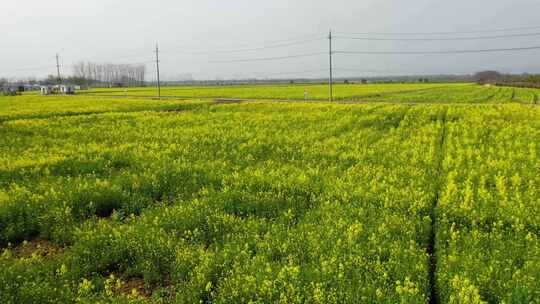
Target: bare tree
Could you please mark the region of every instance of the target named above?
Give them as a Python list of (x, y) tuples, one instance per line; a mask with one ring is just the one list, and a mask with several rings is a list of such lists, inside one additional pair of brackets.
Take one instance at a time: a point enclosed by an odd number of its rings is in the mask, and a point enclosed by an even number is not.
[(81, 61), (74, 64), (73, 67), (73, 76), (79, 79), (85, 79), (88, 85), (113, 87), (111, 86), (129, 86), (136, 85), (143, 86), (145, 81), (146, 67), (143, 65), (139, 65), (119, 64), (119, 65), (108, 63), (102, 64), (98, 64), (90, 62), (85, 63)]

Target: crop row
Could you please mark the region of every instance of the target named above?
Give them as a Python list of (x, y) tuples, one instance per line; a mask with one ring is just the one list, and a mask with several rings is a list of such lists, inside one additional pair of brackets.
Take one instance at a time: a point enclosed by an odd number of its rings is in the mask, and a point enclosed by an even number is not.
[(532, 89), (515, 88), (507, 87), (491, 87), (472, 85), (455, 86), (455, 85), (446, 87), (436, 88), (428, 90), (413, 92), (405, 92), (398, 94), (385, 94), (378, 96), (366, 97), (362, 97), (361, 100), (375, 102), (412, 103), (423, 103), (438, 104), (442, 103), (449, 104), (459, 104), (463, 103), (484, 104), (515, 103), (536, 104), (538, 99), (538, 90)]
[[(540, 261), (538, 237), (539, 114), (537, 107), (521, 105), (349, 105), (252, 103), (219, 105), (178, 112), (155, 112), (117, 113), (6, 120), (0, 126), (0, 203), (0, 241), (6, 249), (0, 258), (0, 302), (5, 303), (111, 302), (236, 303), (428, 303), (434, 295), (441, 303), (532, 302), (539, 297)], [(483, 86), (479, 92), (464, 90), (463, 94), (486, 95)], [(32, 250), (35, 241), (43, 242), (46, 249)]]
[[(187, 98), (234, 98), (257, 99), (281, 99), (302, 100), (306, 97), (303, 93), (307, 92), (307, 98), (314, 100), (328, 100), (328, 85), (324, 84), (292, 84), (288, 85), (249, 85), (227, 86), (205, 86), (201, 87), (193, 86), (182, 86), (164, 87), (160, 90), (163, 96), (173, 96)], [(382, 94), (395, 94), (407, 92), (413, 92), (434, 89), (444, 87), (455, 87), (470, 86), (467, 84), (448, 84), (434, 83), (432, 84), (339, 84), (334, 85), (333, 97), (337, 100), (349, 100), (352, 98), (363, 96), (374, 96)], [(82, 94), (107, 95), (151, 96), (156, 96), (156, 89), (153, 87), (140, 87), (142, 88), (116, 89), (94, 89), (87, 91), (81, 91)]]
[[(78, 296), (83, 300), (94, 301), (108, 296), (110, 273), (127, 282), (139, 277), (150, 290), (162, 290), (171, 301), (190, 303), (204, 301), (221, 303), (278, 301), (324, 303), (384, 301), (426, 302), (429, 295), (427, 243), (430, 229), (430, 210), (434, 195), (431, 181), (435, 176), (432, 164), (437, 161), (436, 146), (441, 129), (439, 108), (385, 107), (260, 105), (213, 107), (205, 113), (106, 114), (101, 116), (57, 118), (49, 120), (47, 126), (13, 121), (35, 141), (41, 140), (35, 133), (59, 134), (55, 147), (35, 142), (41, 148), (25, 166), (42, 168), (6, 185), (7, 199), (2, 205), (3, 239), (8, 240), (24, 239), (32, 235), (70, 245), (53, 260), (27, 259), (4, 255), (2, 281), (4, 302), (18, 302), (30, 299), (41, 301), (67, 301)], [(109, 147), (106, 153), (90, 163), (91, 172), (72, 171), (71, 159), (58, 162), (59, 153), (80, 155), (73, 142), (79, 140), (96, 151)], [(110, 295), (118, 300), (128, 297), (117, 290)], [(123, 144), (138, 142), (138, 148), (125, 150)], [(10, 157), (24, 159), (15, 148)], [(40, 160), (46, 155), (51, 156), (51, 163)], [(111, 121), (117, 122), (114, 128), (107, 127)], [(40, 288), (30, 287), (44, 281)], [(36, 222), (25, 227), (27, 220)], [(31, 161), (40, 161), (37, 167)]]
[[(538, 90), (533, 89), (489, 86), (483, 86), (471, 84), (459, 84), (436, 83), (430, 84), (339, 84), (334, 86), (334, 100), (404, 103), (515, 103), (536, 104), (538, 100)], [(186, 98), (232, 98), (261, 99), (282, 99), (301, 100), (305, 99), (304, 92), (308, 93), (307, 98), (311, 100), (328, 100), (328, 89), (327, 85), (297, 85), (264, 86), (260, 85), (219, 87), (221, 86), (193, 87), (189, 86), (181, 87), (165, 87), (161, 90), (164, 96), (174, 96)], [(107, 95), (156, 96), (155, 88), (149, 87), (145, 88), (130, 88), (127, 92), (123, 89), (96, 89), (82, 92), (82, 94)]]
[(540, 297), (540, 202), (539, 198), (540, 174), (539, 149), (540, 135), (538, 110), (534, 107), (504, 106), (505, 107), (480, 108), (483, 114), (472, 115), (468, 108), (453, 108), (449, 111), (443, 168), (445, 180), (437, 210), (437, 247), (438, 269), (437, 276), (442, 303), (535, 303)]
[(33, 95), (23, 95), (25, 96), (4, 97), (0, 97), (0, 123), (7, 120), (48, 118), (54, 116), (71, 116), (95, 114), (115, 112), (156, 111), (176, 111), (193, 109), (209, 102), (191, 101), (167, 100), (137, 99), (123, 98), (112, 99), (108, 98), (81, 96), (51, 96), (45, 97)]

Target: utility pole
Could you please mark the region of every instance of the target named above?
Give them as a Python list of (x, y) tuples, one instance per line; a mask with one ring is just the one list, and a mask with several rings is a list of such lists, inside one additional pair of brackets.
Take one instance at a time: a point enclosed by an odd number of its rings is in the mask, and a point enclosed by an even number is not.
[(159, 50), (158, 45), (156, 42), (156, 47), (155, 51), (156, 55), (156, 62), (157, 80), (158, 98), (159, 99), (161, 98), (160, 85), (160, 77), (159, 60)]
[(333, 55), (332, 48), (332, 32), (330, 28), (328, 39), (329, 39), (329, 101), (332, 102), (333, 100), (333, 75), (332, 56)]
[(58, 84), (61, 84), (60, 66), (59, 59), (59, 55), (57, 52), (56, 57), (56, 62), (57, 74), (57, 78)]

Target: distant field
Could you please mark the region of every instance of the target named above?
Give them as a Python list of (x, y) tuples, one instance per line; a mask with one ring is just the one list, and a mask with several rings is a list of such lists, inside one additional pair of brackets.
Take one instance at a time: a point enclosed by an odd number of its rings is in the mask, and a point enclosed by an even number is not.
[[(426, 85), (338, 85), (335, 92), (344, 99), (363, 101), (359, 104), (256, 101), (230, 104), (217, 103), (202, 97), (297, 99), (303, 99), (303, 86), (263, 86), (212, 88), (164, 88), (164, 94), (187, 92), (198, 96), (189, 100), (106, 97), (124, 92), (112, 89), (94, 90), (99, 96), (33, 96), (0, 97), (0, 303), (433, 303), (537, 303), (540, 298), (540, 119), (537, 90), (477, 86), (470, 84), (430, 84)], [(327, 86), (308, 86), (311, 95), (325, 100)], [(129, 90), (138, 96), (153, 95), (153, 87)]]
[[(319, 100), (328, 100), (328, 85), (305, 85), (295, 84), (293, 85), (247, 85), (225, 86), (205, 86), (201, 87), (191, 86), (163, 87), (161, 92), (163, 96), (172, 96), (188, 98), (245, 98), (254, 99), (258, 98), (265, 99), (283, 99), (304, 100), (304, 91), (306, 90), (310, 99)], [(334, 96), (337, 100), (388, 93), (408, 92), (450, 86), (463, 86), (463, 84), (381, 84), (360, 85), (358, 84), (353, 85), (338, 84), (334, 86)], [(136, 96), (156, 96), (156, 87), (144, 87), (142, 88), (128, 88), (128, 94)], [(125, 88), (113, 88), (111, 89), (96, 89), (88, 91), (88, 93), (112, 95), (125, 95)]]
[(79, 95), (73, 96), (37, 96), (36, 94), (10, 98), (0, 97), (0, 122), (4, 120), (31, 118), (47, 118), (53, 116), (65, 116), (87, 114), (94, 114), (110, 112), (156, 111), (165, 110), (173, 110), (188, 109), (194, 105), (205, 103), (209, 103), (209, 101), (197, 101), (163, 100), (123, 98), (111, 98)]
[[(338, 84), (334, 86), (334, 99), (338, 101), (349, 101), (419, 103), (425, 102), (430, 103), (491, 103), (506, 102), (537, 103), (540, 90), (536, 89), (501, 87), (487, 87), (474, 84), (434, 83), (432, 84)], [(196, 87), (190, 86), (162, 87), (162, 96), (185, 98), (228, 98), (304, 100), (304, 90), (308, 91), (308, 100), (328, 100), (328, 85), (239, 85), (237, 86), (216, 86)], [(143, 87), (141, 88), (127, 88), (95, 89), (79, 92), (83, 94), (99, 95), (106, 96), (110, 95), (123, 96), (140, 96), (153, 97), (157, 95), (156, 87)]]

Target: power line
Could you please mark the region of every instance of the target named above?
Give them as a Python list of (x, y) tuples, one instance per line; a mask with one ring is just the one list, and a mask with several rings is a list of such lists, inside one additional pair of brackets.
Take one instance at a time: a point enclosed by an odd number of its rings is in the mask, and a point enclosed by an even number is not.
[(258, 79), (262, 78), (275, 77), (291, 75), (305, 74), (309, 73), (322, 72), (326, 72), (329, 70), (325, 69), (313, 69), (311, 70), (291, 71), (284, 72), (268, 73), (261, 72), (251, 73), (251, 75), (243, 76), (241, 76), (242, 78), (240, 79), (247, 79), (254, 78)]
[(254, 77), (255, 77), (276, 76), (302, 74), (318, 72), (323, 72), (328, 71), (327, 69), (323, 68), (320, 69), (316, 69), (304, 70), (296, 71), (276, 72), (270, 72), (272, 73), (264, 72), (259, 72), (251, 73), (250, 75), (246, 76), (241, 76), (245, 78)]
[(288, 75), (301, 74), (317, 72), (323, 72), (328, 70), (326, 69), (313, 69), (311, 70), (293, 71), (284, 72), (270, 73), (256, 73), (259, 75), (268, 75), (272, 76), (283, 75)]
[(228, 60), (220, 61), (209, 61), (209, 63), (225, 63), (244, 62), (248, 62), (267, 61), (271, 61), (289, 59), (293, 58), (310, 57), (326, 54), (325, 52), (318, 52), (316, 53), (311, 53), (295, 55), (286, 56), (272, 57), (252, 58), (248, 59)]
[(253, 44), (245, 44), (241, 45), (236, 48), (212, 51), (202, 50), (186, 50), (184, 46), (179, 46), (169, 49), (169, 51), (160, 51), (163, 53), (169, 53), (176, 52), (174, 53), (197, 54), (204, 54), (225, 53), (229, 53), (249, 51), (255, 51), (260, 49), (275, 48), (286, 46), (293, 45), (301, 44), (324, 39), (323, 35), (317, 34), (313, 34), (309, 35), (297, 36), (292, 38), (262, 42), (257, 44), (263, 46), (253, 46)]
[(154, 62), (154, 60), (150, 60), (146, 61), (138, 62), (117, 63), (116, 65), (138, 65), (149, 64)]
[(140, 65), (153, 63), (156, 61), (153, 59), (151, 60), (135, 62), (124, 62), (114, 63), (114, 65)]
[(467, 74), (474, 73), (470, 71), (481, 70), (485, 70), (490, 69), (499, 70), (503, 71), (513, 69), (523, 69), (527, 68), (535, 70), (540, 70), (540, 66), (516, 67), (496, 67), (490, 66), (492, 67), (479, 67), (470, 69), (467, 71), (461, 70), (463, 71), (443, 71), (445, 72), (440, 71), (436, 72), (432, 71), (422, 72), (410, 72), (410, 70), (387, 70), (389, 69), (382, 70), (378, 70), (358, 68), (351, 68), (335, 67), (334, 70), (345, 71), (359, 72), (370, 73), (421, 73), (444, 74), (452, 73), (457, 74)]
[[(101, 60), (94, 58), (85, 58), (77, 60), (78, 63), (83, 62), (83, 63), (90, 62), (95, 62), (103, 64), (111, 63), (117, 61), (127, 60), (127, 59), (132, 60), (134, 61), (127, 62), (113, 63), (116, 64), (130, 64), (143, 63), (154, 62), (154, 59), (149, 56), (144, 56), (138, 55), (140, 56), (126, 56), (110, 58), (107, 60)], [(140, 62), (136, 62), (135, 60), (141, 60)]]
[(439, 54), (456, 54), (479, 53), (507, 52), (517, 51), (540, 50), (540, 46), (534, 46), (532, 47), (509, 48), (487, 49), (465, 50), (434, 51), (335, 51), (334, 54), (344, 54), (373, 55), (416, 55)]
[(336, 34), (355, 35), (388, 35), (392, 36), (407, 35), (447, 35), (470, 34), (486, 33), (507, 32), (527, 30), (540, 29), (540, 26), (532, 26), (528, 27), (519, 27), (507, 28), (491, 29), (481, 30), (459, 31), (435, 32), (360, 32), (352, 33), (340, 32)]
[[(540, 36), (540, 33), (526, 33), (508, 34), (465, 37), (429, 37), (425, 38), (389, 37), (356, 37), (342, 35), (334, 36), (332, 32), (325, 38), (318, 34), (315, 35), (303, 36), (299, 39), (293, 40), (294, 39), (283, 40), (270, 44), (257, 47), (232, 49), (228, 50), (204, 51), (197, 52), (181, 51), (178, 53), (185, 53), (194, 55), (209, 54), (221, 54), (247, 52), (269, 49), (281, 48), (308, 43), (325, 39), (329, 39), (330, 47), (329, 52), (318, 52), (272, 57), (260, 57), (229, 60), (225, 60), (203, 61), (209, 63), (229, 63), (273, 61), (307, 57), (312, 57), (327, 54), (330, 58), (330, 65), (332, 65), (332, 59), (333, 54), (355, 55), (412, 55), (435, 54), (457, 54), (480, 53), (509, 52), (533, 50), (539, 50), (540, 46), (508, 48), (478, 49), (460, 50), (424, 51), (350, 51), (344, 50), (332, 51), (332, 39), (343, 39), (377, 41), (446, 41), (474, 40)], [(411, 33), (353, 33), (348, 35), (443, 35), (499, 32), (538, 29), (540, 26), (523, 27), (477, 31), (451, 32)], [(134, 65), (155, 63), (159, 74), (159, 50), (156, 45), (155, 55), (156, 59), (138, 62), (117, 63), (123, 65)], [(20, 68), (12, 71), (48, 69), (52, 70), (53, 66), (47, 66), (32, 68)], [(60, 67), (65, 68), (61, 63), (57, 54), (57, 63), (56, 68), (59, 79), (60, 77)], [(330, 95), (332, 94), (331, 90), (332, 80), (332, 71), (330, 71)], [(75, 65), (69, 65), (65, 67), (72, 67)], [(121, 58), (125, 60), (126, 56)]]
[(330, 28), (328, 37), (329, 43), (329, 101), (332, 102), (333, 100), (333, 65), (332, 58), (333, 54), (332, 49), (332, 32)]
[(155, 53), (156, 70), (157, 74), (157, 85), (158, 95), (158, 99), (161, 99), (160, 80), (159, 58), (159, 50), (158, 45), (156, 42)]
[(59, 55), (57, 52), (56, 56), (56, 60), (57, 76), (58, 78), (57, 79), (60, 84), (62, 80), (60, 73), (60, 66), (59, 59)]
[[(248, 48), (244, 48), (227, 50), (207, 51), (174, 51), (176, 53), (195, 55), (220, 54), (225, 54), (245, 52), (250, 52), (269, 49), (281, 48), (291, 46), (306, 44), (311, 42), (324, 40), (324, 38), (316, 38), (312, 39), (309, 39), (286, 43), (258, 47)], [(173, 51), (168, 51), (164, 53), (172, 53)]]
[(527, 34), (517, 34), (499, 35), (487, 36), (465, 37), (438, 38), (385, 38), (363, 37), (337, 36), (334, 38), (340, 39), (353, 40), (376, 41), (454, 41), (477, 40), (482, 40), (499, 39), (506, 38), (525, 37), (540, 36), (540, 33), (529, 33)]
[[(10, 70), (10, 72), (28, 71), (35, 71), (49, 69), (54, 69), (55, 67), (55, 65), (49, 65), (49, 66), (31, 67), (19, 68)], [(3, 69), (2, 72), (4, 72)]]
[[(349, 72), (368, 73), (372, 74), (377, 73), (383, 74), (408, 75), (465, 75), (474, 73), (469, 71), (459, 71), (461, 72), (453, 71), (443, 71), (445, 72), (440, 71), (436, 72), (432, 71), (410, 71), (400, 70), (402, 71), (396, 70), (369, 70), (357, 68), (341, 68), (337, 67), (339, 68), (334, 68), (335, 71)], [(482, 70), (487, 68), (480, 68), (476, 70)]]
[[(336, 67), (338, 68), (334, 68), (334, 70), (339, 71), (353, 72), (368, 73), (403, 73), (407, 74), (408, 73), (404, 71), (392, 70), (369, 70), (357, 68), (344, 68)], [(420, 73), (418, 72), (413, 72), (416, 73)], [(430, 72), (428, 73), (432, 73), (434, 72)]]
[(349, 71), (353, 72), (372, 73), (394, 73), (397, 71), (387, 70), (369, 70), (358, 68), (347, 68), (335, 67), (334, 70), (339, 71)]

